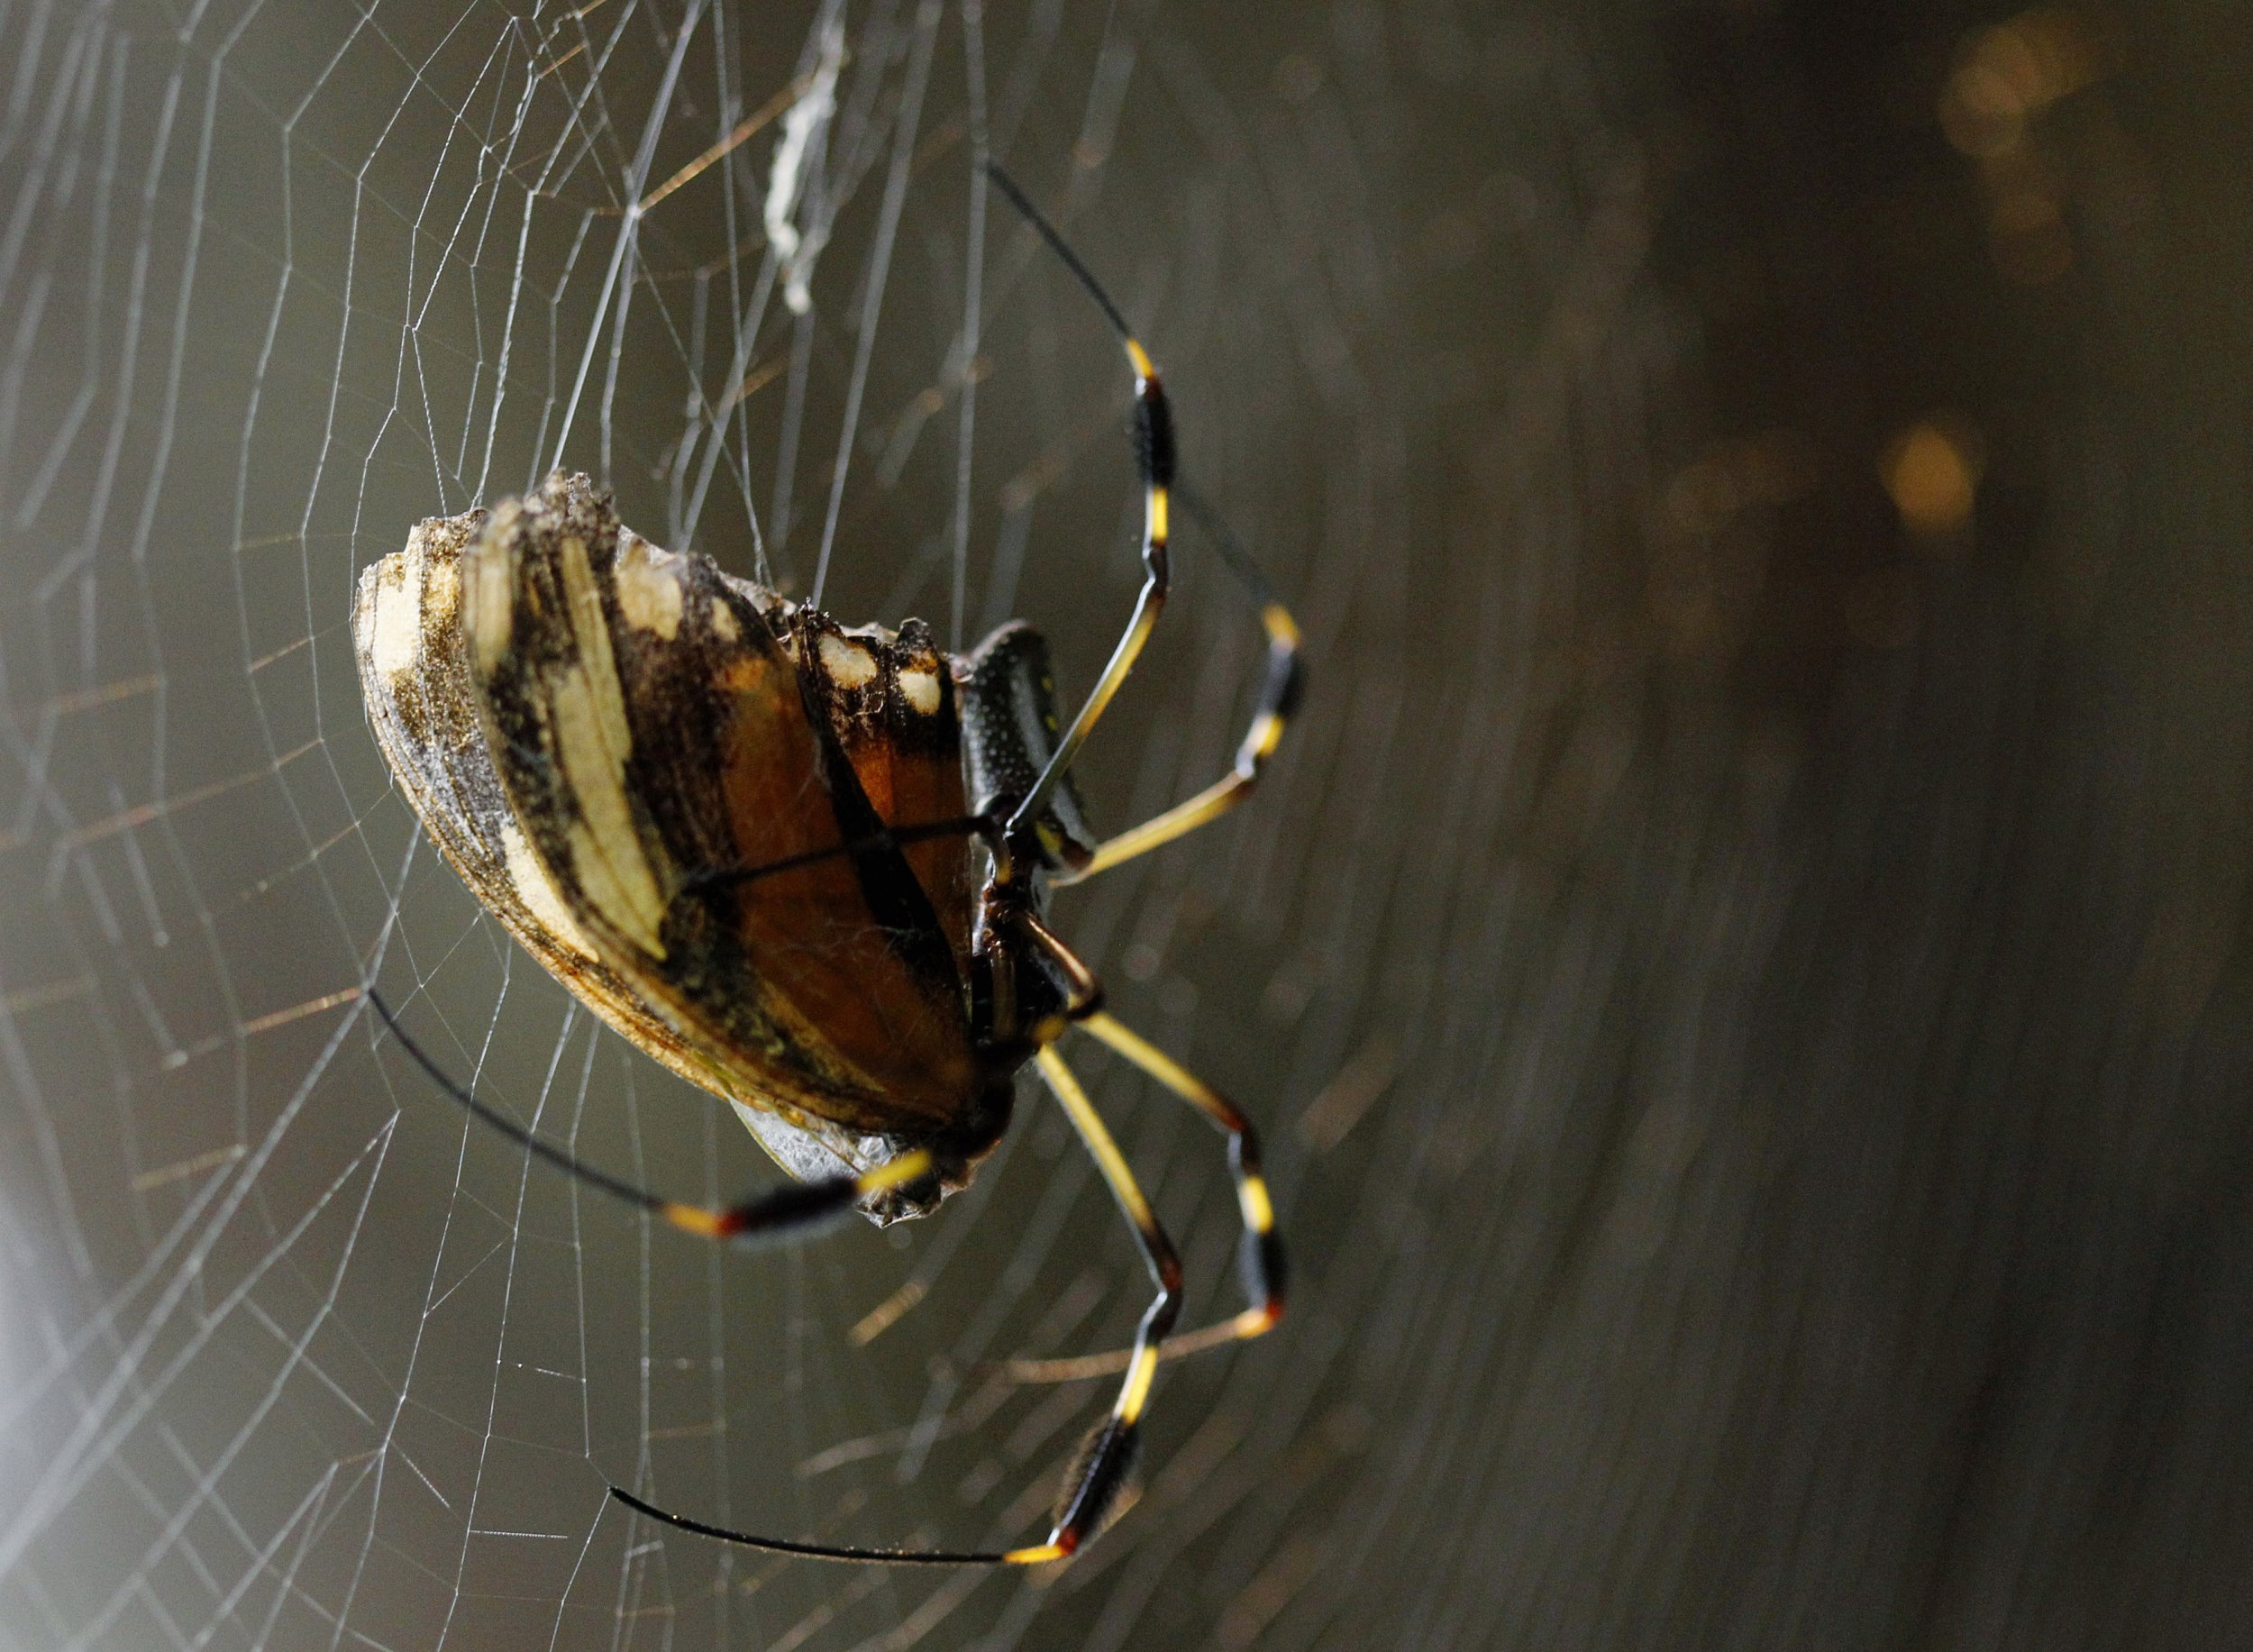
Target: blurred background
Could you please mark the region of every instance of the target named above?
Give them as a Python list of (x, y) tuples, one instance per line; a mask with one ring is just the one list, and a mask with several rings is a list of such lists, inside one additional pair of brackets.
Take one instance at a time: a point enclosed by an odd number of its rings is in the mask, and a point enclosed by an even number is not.
[[(426, 0), (14, 0), (0, 32), (0, 1644), (14, 1647), (2210, 1647), (2253, 1643), (2253, 961), (2240, 926), (2248, 872), (2253, 18), (2212, 0), (2020, 8), (1927, 0), (1546, 5), (597, 0), (577, 8)], [(1263, 1120), (1298, 1282), (1280, 1335), (1166, 1369), (1136, 1505), (1083, 1560), (1036, 1576), (836, 1569), (744, 1553), (629, 1519), (607, 1486), (762, 1533), (863, 1544), (1026, 1542), (1107, 1386), (1036, 1363), (1118, 1346), (1143, 1304), (1140, 1264), (1064, 1127), (1028, 1084), (1011, 1143), (934, 1221), (719, 1255), (562, 1180), (470, 1122), (378, 1035), (371, 983), (462, 1079), (594, 1161), (686, 1197), (730, 1197), (776, 1174), (723, 1111), (573, 1010), (424, 844), (363, 722), (346, 623), (354, 577), (420, 519), (518, 492), (558, 461), (606, 480), (632, 526), (857, 620), (920, 614), (958, 644), (1016, 613), (1049, 633), (1068, 689), (1091, 680), (1133, 598), (1136, 517), (1117, 353), (1083, 297), (971, 173), (981, 133), (1114, 288), (1168, 372), (1190, 472), (1262, 559), (1309, 632), (1312, 691), (1267, 787), (1229, 823), (1059, 899), (1058, 923), (1108, 973), (1115, 1007)], [(1207, 544), (1189, 535), (1162, 638), (1080, 770), (1099, 820), (1122, 826), (1218, 773), (1257, 686), (1258, 631)], [(1233, 1209), (1219, 1142), (1182, 1108), (1073, 1046), (1190, 1263), (1192, 1319), (1233, 1311)]]

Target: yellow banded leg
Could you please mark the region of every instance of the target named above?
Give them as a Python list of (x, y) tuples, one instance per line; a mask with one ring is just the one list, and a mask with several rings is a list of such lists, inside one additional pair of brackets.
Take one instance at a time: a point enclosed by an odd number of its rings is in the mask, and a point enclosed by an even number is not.
[[(1095, 1009), (1081, 1017), (1078, 1024), (1205, 1115), (1230, 1136), (1230, 1161), (1245, 1229), (1240, 1261), (1244, 1289), (1253, 1305), (1227, 1319), (1167, 1337), (1157, 1351), (1160, 1361), (1174, 1359), (1261, 1336), (1279, 1323), (1286, 1305), (1287, 1259), (1262, 1168), (1257, 1136), (1248, 1119), (1225, 1098), (1172, 1058), (1108, 1015)], [(1127, 1349), (1074, 1356), (1012, 1359), (999, 1368), (1005, 1380), (1021, 1383), (1050, 1383), (1085, 1380), (1126, 1371), (1134, 1355)]]
[(1072, 274), (1103, 314), (1121, 342), (1134, 377), (1136, 402), (1136, 456), (1146, 508), (1142, 552), (1145, 579), (1127, 626), (1095, 686), (1031, 788), (1006, 824), (1005, 835), (1015, 840), (1041, 813), (1092, 728), (1131, 671), (1163, 609), (1170, 582), (1168, 553), (1172, 489), (1177, 462), (1170, 409), (1158, 370), (1108, 292), (1012, 178), (990, 160), (986, 171), (996, 186)]
[(1163, 452), (1169, 472), (1172, 461), (1170, 422), (1161, 382), (1140, 346), (1129, 339), (1126, 345), (1136, 368), (1136, 398), (1145, 472), (1145, 524), (1143, 551), (1145, 577), (1129, 622), (1106, 666), (1034, 785), (1007, 823), (1006, 831), (1013, 838), (1025, 824), (1037, 818), (1101, 716), (1132, 671), (1163, 611), (1170, 587), (1169, 535), (1169, 490), (1164, 479), (1150, 474), (1153, 452)]
[(1099, 1010), (1081, 1017), (1077, 1024), (1210, 1119), (1229, 1136), (1229, 1160), (1244, 1227), (1240, 1260), (1243, 1286), (1253, 1305), (1227, 1321), (1171, 1338), (1162, 1352), (1167, 1357), (1263, 1334), (1281, 1321), (1286, 1301), (1287, 1261), (1263, 1171), (1258, 1137), (1249, 1120), (1222, 1095), (1177, 1061), (1109, 1015)]
[(1268, 667), (1260, 702), (1236, 754), (1231, 772), (1197, 795), (1148, 820), (1099, 844), (1085, 864), (1058, 875), (1058, 883), (1076, 881), (1120, 864), (1210, 824), (1246, 799), (1277, 747), (1299, 698), (1303, 680), (1299, 661), (1300, 633), (1288, 610), (1272, 598), (1263, 603), (1262, 621), (1269, 640)]
[(1181, 1273), (1177, 1255), (1116, 1143), (1074, 1073), (1052, 1047), (1042, 1047), (1035, 1057), (1042, 1074), (1067, 1114), (1138, 1239), (1157, 1291), (1140, 1324), (1111, 1415), (1090, 1435), (1064, 1484), (1054, 1527), (1041, 1559), (1069, 1556), (1099, 1529), (1130, 1473), (1136, 1448), (1138, 1426), (1147, 1403), (1158, 1364), (1158, 1350), (1179, 1314)]
[(790, 1184), (733, 1206), (715, 1209), (660, 1200), (653, 1205), (657, 1214), (679, 1228), (703, 1237), (722, 1240), (757, 1237), (780, 1237), (798, 1228), (818, 1225), (853, 1208), (859, 1199), (906, 1184), (928, 1173), (932, 1161), (929, 1153), (916, 1149), (867, 1173)]

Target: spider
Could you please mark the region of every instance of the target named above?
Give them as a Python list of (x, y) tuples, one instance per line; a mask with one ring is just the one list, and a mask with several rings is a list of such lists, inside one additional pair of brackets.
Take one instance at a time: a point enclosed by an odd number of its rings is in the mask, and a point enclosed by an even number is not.
[[(1252, 1125), (1219, 1093), (1104, 1010), (1099, 981), (1047, 924), (1050, 890), (1111, 869), (1205, 826), (1246, 799), (1279, 742), (1302, 687), (1297, 626), (1240, 544), (1176, 479), (1172, 421), (1158, 370), (1102, 285), (1013, 180), (991, 165), (987, 174), (1103, 312), (1133, 369), (1145, 580), (1124, 634), (1079, 712), (1060, 734), (1045, 642), (1015, 621), (960, 658), (942, 653), (921, 621), (855, 628), (621, 528), (607, 495), (558, 471), (534, 496), (419, 525), (406, 547), (364, 571), (352, 621), (364, 697), (381, 749), (431, 836), (488, 909), (596, 1014), (658, 1061), (728, 1101), (795, 1182), (716, 1210), (664, 1200), (543, 1141), (451, 1078), (370, 992), (393, 1036), (445, 1094), (539, 1158), (691, 1234), (720, 1242), (801, 1230), (857, 1209), (880, 1224), (927, 1213), (970, 1179), (1010, 1122), (1015, 1076), (1029, 1061), (1058, 1100), (1135, 1234), (1154, 1284), (1113, 1405), (1068, 1468), (1046, 1541), (993, 1553), (839, 1547), (753, 1536), (665, 1511), (614, 1484), (609, 1494), (652, 1520), (752, 1547), (834, 1561), (1017, 1566), (1069, 1558), (1101, 1530), (1128, 1479), (1160, 1357), (1261, 1335), (1282, 1317), (1286, 1265)], [(1178, 497), (1259, 605), (1269, 648), (1262, 694), (1230, 771), (1198, 795), (1108, 840), (1091, 834), (1068, 771), (1143, 650), (1167, 597), (1170, 507)], [(1225, 1131), (1241, 1211), (1246, 1309), (1215, 1325), (1174, 1337), (1183, 1276), (1175, 1250), (1109, 1132), (1056, 1046), (1073, 1027), (1093, 1036)]]

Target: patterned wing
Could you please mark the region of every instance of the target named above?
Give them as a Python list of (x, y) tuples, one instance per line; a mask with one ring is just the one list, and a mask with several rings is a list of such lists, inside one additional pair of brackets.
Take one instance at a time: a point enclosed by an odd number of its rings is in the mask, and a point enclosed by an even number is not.
[[(668, 553), (625, 531), (585, 479), (557, 477), (536, 496), (497, 507), (462, 558), (462, 625), (474, 696), (496, 771), (529, 847), (579, 929), (638, 997), (720, 1064), (732, 1100), (772, 1100), (861, 1131), (943, 1130), (963, 1118), (980, 1091), (958, 956), (902, 849), (872, 839), (880, 824), (913, 824), (878, 813), (826, 712), (821, 679), (798, 668), (809, 647), (794, 625), (778, 638), (766, 609), (703, 558)], [(798, 861), (780, 873), (745, 875)]]
[(610, 1025), (683, 1076), (710, 1087), (712, 1078), (693, 1046), (637, 996), (630, 981), (610, 967), (583, 931), (528, 843), (490, 758), (462, 648), (461, 556), (487, 521), (482, 510), (417, 525), (406, 547), (363, 571), (352, 619), (363, 696), (375, 735), (397, 780), (437, 847), (479, 900), (529, 953)]

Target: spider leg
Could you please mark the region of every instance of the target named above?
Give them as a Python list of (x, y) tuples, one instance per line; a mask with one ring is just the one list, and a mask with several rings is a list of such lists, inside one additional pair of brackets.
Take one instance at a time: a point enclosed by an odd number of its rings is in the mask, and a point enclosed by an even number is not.
[[(1286, 1257), (1263, 1172), (1257, 1134), (1248, 1118), (1221, 1094), (1178, 1062), (1107, 1013), (1098, 1010), (1081, 1018), (1080, 1026), (1204, 1115), (1229, 1136), (1229, 1161), (1244, 1226), (1240, 1262), (1244, 1288), (1253, 1305), (1222, 1324), (1228, 1334), (1222, 1340), (1249, 1339), (1263, 1334), (1278, 1324), (1284, 1311), (1288, 1274)], [(1223, 1328), (1217, 1326), (1172, 1339), (1166, 1353), (1177, 1345)]]
[(753, 1537), (664, 1511), (616, 1485), (610, 1495), (644, 1516), (690, 1532), (755, 1548), (813, 1558), (874, 1563), (965, 1565), (1035, 1565), (1068, 1559), (1100, 1532), (1116, 1506), (1138, 1454), (1139, 1427), (1151, 1392), (1162, 1347), (1178, 1316), (1182, 1278), (1179, 1257), (1115, 1140), (1072, 1071), (1051, 1045), (1043, 1045), (1034, 1057), (1044, 1078), (1060, 1102), (1136, 1237), (1157, 1291), (1141, 1319), (1112, 1412), (1090, 1434), (1063, 1482), (1050, 1537), (1044, 1544), (994, 1553), (851, 1549)]
[[(1262, 1169), (1258, 1136), (1247, 1118), (1221, 1094), (1172, 1057), (1103, 1011), (1100, 982), (1086, 964), (1041, 919), (1026, 911), (1015, 920), (1023, 934), (1051, 958), (1065, 980), (1070, 996), (1053, 1023), (1033, 1028), (1031, 1036), (1045, 1050), (1070, 1024), (1078, 1024), (1206, 1116), (1230, 1136), (1229, 1160), (1245, 1228), (1240, 1257), (1240, 1275), (1253, 1305), (1229, 1319), (1167, 1337), (1157, 1352), (1160, 1359), (1173, 1358), (1263, 1335), (1279, 1322), (1284, 1309), (1288, 1264)], [(1008, 1368), (1020, 1381), (1066, 1381), (1123, 1371), (1132, 1360), (1129, 1351), (1112, 1352), (1063, 1359), (1012, 1361)]]
[(1157, 1291), (1140, 1323), (1112, 1412), (1090, 1436), (1064, 1483), (1044, 1558), (1067, 1557), (1100, 1531), (1125, 1484), (1138, 1449), (1138, 1430), (1159, 1363), (1159, 1349), (1179, 1316), (1181, 1272), (1177, 1254), (1115, 1141), (1074, 1073), (1050, 1045), (1035, 1056), (1043, 1077), (1062, 1104), (1137, 1238)]
[(1229, 773), (1193, 797), (1099, 844), (1084, 865), (1058, 872), (1055, 882), (1072, 883), (1126, 862), (1209, 824), (1245, 800), (1277, 747), (1303, 690), (1304, 674), (1300, 658), (1300, 634), (1294, 620), (1227, 526), (1185, 483), (1176, 489), (1185, 512), (1212, 536), (1229, 568), (1258, 602), (1269, 644), (1267, 668), (1259, 701)]
[(977, 1566), (1028, 1565), (1068, 1559), (1098, 1533), (1116, 1504), (1136, 1457), (1139, 1423), (1152, 1387), (1162, 1344), (1178, 1314), (1181, 1278), (1179, 1258), (1111, 1135), (1075, 1076), (1052, 1047), (1043, 1046), (1035, 1058), (1136, 1235), (1158, 1291), (1143, 1318), (1113, 1411), (1090, 1435), (1065, 1480), (1052, 1534), (1044, 1544), (994, 1553), (850, 1548), (757, 1537), (668, 1511), (615, 1484), (608, 1494), (639, 1514), (682, 1530), (756, 1549), (816, 1559), (860, 1563)]
[(1013, 914), (1014, 926), (1048, 956), (1063, 978), (1067, 996), (1053, 1018), (1031, 1028), (1031, 1042), (1039, 1046), (1056, 1042), (1069, 1025), (1099, 1012), (1104, 999), (1102, 984), (1089, 966), (1038, 917), (1029, 910)]
[[(1143, 554), (1145, 578), (1129, 622), (1098, 681), (1028, 792), (1006, 824), (1012, 838), (1039, 816), (1097, 721), (1131, 671), (1159, 617), (1170, 587), (1169, 519), (1177, 469), (1172, 424), (1160, 374), (1107, 290), (1008, 174), (990, 161), (986, 169), (994, 183), (1090, 296), (1119, 337), (1135, 376), (1136, 405), (1136, 452), (1145, 503)], [(1278, 744), (1300, 692), (1300, 634), (1294, 620), (1219, 516), (1185, 485), (1178, 489), (1184, 509), (1211, 534), (1227, 567), (1257, 599), (1269, 641), (1269, 663), (1261, 699), (1229, 774), (1190, 799), (1099, 845), (1089, 863), (1058, 875), (1057, 882), (1073, 882), (1145, 853), (1209, 823), (1245, 800)]]
[(1176, 465), (1171, 412), (1156, 367), (1105, 289), (1015, 181), (990, 161), (986, 169), (994, 183), (1086, 289), (1119, 337), (1135, 377), (1136, 420), (1135, 433), (1136, 456), (1145, 501), (1142, 553), (1145, 577), (1129, 622), (1099, 678), (1031, 788), (1006, 824), (1007, 835), (1014, 839), (1038, 817), (1092, 728), (1131, 671), (1163, 610), (1170, 583), (1168, 552), (1170, 491)]
[(437, 1087), (483, 1123), (564, 1173), (700, 1237), (722, 1241), (777, 1237), (821, 1225), (849, 1211), (859, 1198), (913, 1181), (931, 1168), (928, 1153), (909, 1152), (871, 1173), (789, 1184), (728, 1207), (708, 1208), (670, 1200), (614, 1175), (541, 1138), (452, 1079), (406, 1031), (390, 1008), (371, 990), (367, 996), (399, 1045)]

